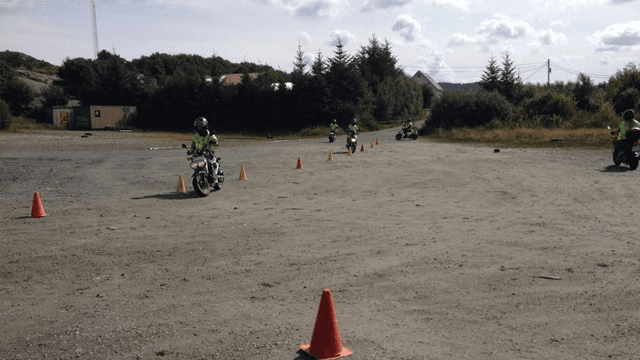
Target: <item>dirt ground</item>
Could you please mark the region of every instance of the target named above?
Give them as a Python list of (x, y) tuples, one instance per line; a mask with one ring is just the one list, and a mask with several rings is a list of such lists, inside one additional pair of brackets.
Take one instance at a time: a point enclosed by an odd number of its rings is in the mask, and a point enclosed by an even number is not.
[[(0, 359), (305, 359), (298, 346), (310, 342), (323, 289), (331, 289), (343, 344), (355, 352), (349, 359), (640, 359), (640, 255), (638, 195), (640, 172), (614, 166), (609, 151), (502, 149), (498, 153), (491, 147), (393, 139), (397, 128), (360, 134), (365, 151), (347, 156), (344, 135), (331, 145), (326, 138), (273, 142), (246, 142), (222, 139), (218, 152), (227, 179), (220, 190), (203, 199), (196, 196), (189, 181), (191, 173), (184, 149), (149, 150), (153, 147), (180, 147), (180, 142), (133, 133), (95, 132), (83, 139), (84, 132), (58, 131), (0, 135)], [(34, 192), (39, 192), (47, 217), (36, 219), (30, 217)], [(188, 194), (175, 193), (179, 173), (186, 177)], [(237, 180), (243, 164), (249, 180)], [(304, 169), (295, 169), (299, 156)], [(381, 145), (369, 148), (375, 138)], [(331, 150), (335, 160), (326, 161)]]

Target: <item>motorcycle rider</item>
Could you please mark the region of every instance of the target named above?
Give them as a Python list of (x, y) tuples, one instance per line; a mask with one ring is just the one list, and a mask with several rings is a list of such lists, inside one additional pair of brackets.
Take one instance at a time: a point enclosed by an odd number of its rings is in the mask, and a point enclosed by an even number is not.
[(630, 129), (636, 127), (640, 128), (640, 122), (634, 119), (635, 114), (633, 109), (629, 109), (623, 112), (623, 121), (620, 123), (619, 128), (611, 132), (613, 136), (613, 134), (617, 132), (618, 134), (618, 140), (622, 140), (626, 139), (626, 132)]
[(351, 121), (351, 123), (348, 128), (349, 134), (350, 136), (355, 135), (357, 135), (358, 127), (356, 124), (357, 124), (357, 119), (355, 118), (354, 117)]
[(207, 119), (203, 117), (200, 117), (195, 120), (194, 125), (196, 132), (192, 139), (191, 147), (191, 151), (202, 150), (204, 156), (208, 162), (209, 173), (217, 180), (217, 174), (214, 174), (211, 162), (215, 155), (215, 151), (218, 145), (218, 140), (215, 134), (211, 134), (208, 129), (208, 123)]
[(404, 135), (404, 138), (406, 138), (413, 128), (413, 124), (410, 118), (404, 123), (403, 122), (403, 126), (402, 130)]
[(336, 131), (339, 127), (337, 123), (337, 120), (335, 119), (333, 119), (333, 121), (330, 125), (330, 130), (335, 133)]

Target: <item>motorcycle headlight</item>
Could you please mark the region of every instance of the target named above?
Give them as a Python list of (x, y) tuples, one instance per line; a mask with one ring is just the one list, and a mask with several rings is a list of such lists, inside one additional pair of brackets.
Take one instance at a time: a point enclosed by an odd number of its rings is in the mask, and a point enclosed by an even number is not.
[(192, 169), (197, 169), (199, 167), (204, 167), (205, 165), (204, 161), (195, 161), (190, 164), (190, 165)]

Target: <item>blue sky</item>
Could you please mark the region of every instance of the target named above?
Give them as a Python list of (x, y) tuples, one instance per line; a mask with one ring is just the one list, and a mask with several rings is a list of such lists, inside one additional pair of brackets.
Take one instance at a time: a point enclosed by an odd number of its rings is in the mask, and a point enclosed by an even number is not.
[[(96, 0), (96, 6), (99, 47), (118, 54), (128, 60), (155, 53), (216, 55), (234, 62), (244, 61), (265, 64), (290, 73), (299, 44), (310, 61), (320, 52), (325, 58), (333, 56), (335, 40), (339, 36), (352, 56), (374, 36), (381, 40), (388, 40), (400, 66), (410, 75), (419, 70), (428, 73), (438, 81), (469, 82), (478, 80), (493, 55), (500, 63), (507, 52), (520, 72), (521, 78), (529, 82), (547, 83), (546, 60), (551, 60), (550, 82), (575, 80), (578, 72), (589, 73), (597, 84), (631, 61), (640, 66), (640, 0), (476, 0)], [(19, 51), (59, 66), (66, 57), (93, 58), (93, 27), (91, 15), (91, 0), (55, 1), (33, 0), (0, 0), (0, 50)]]

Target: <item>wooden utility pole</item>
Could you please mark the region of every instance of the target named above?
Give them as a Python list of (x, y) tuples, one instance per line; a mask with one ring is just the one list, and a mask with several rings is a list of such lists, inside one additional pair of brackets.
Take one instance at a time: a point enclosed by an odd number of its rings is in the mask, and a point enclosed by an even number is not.
[(550, 65), (550, 61), (548, 58), (547, 62), (548, 70), (548, 81), (547, 83), (549, 89), (550, 83), (550, 76), (551, 70)]

